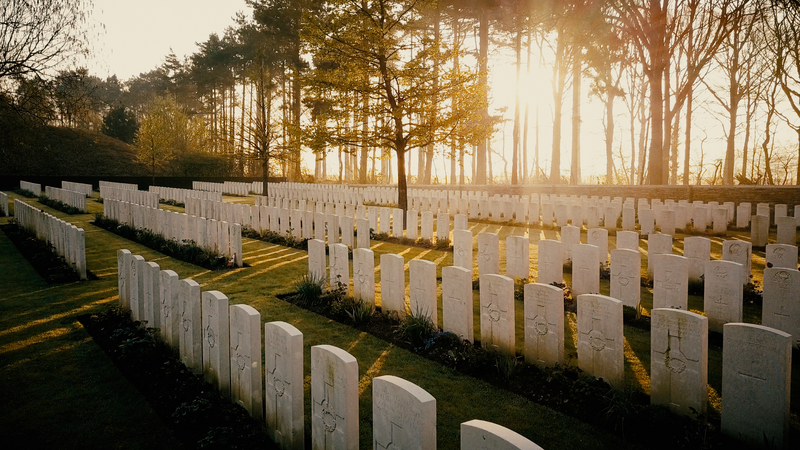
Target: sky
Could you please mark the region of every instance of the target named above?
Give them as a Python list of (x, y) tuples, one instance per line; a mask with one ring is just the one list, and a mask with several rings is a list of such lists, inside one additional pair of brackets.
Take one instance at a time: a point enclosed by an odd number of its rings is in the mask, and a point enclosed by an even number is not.
[(234, 24), (233, 18), (238, 11), (249, 11), (244, 0), (94, 0), (94, 22), (101, 25), (95, 48), (95, 57), (89, 65), (92, 73), (101, 77), (116, 75), (122, 81), (153, 69), (162, 64), (171, 50), (181, 59), (197, 50), (196, 43), (205, 41), (212, 32), (222, 35), (227, 27)]

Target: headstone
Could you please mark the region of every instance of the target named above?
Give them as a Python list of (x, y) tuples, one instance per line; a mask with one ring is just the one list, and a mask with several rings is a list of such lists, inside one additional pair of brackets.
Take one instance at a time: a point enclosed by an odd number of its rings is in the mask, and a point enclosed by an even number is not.
[(342, 349), (328, 345), (311, 346), (311, 403), (312, 449), (350, 449), (354, 450), (359, 448), (359, 387), (358, 361), (351, 355)]
[(778, 244), (797, 245), (797, 221), (795, 217), (781, 216), (777, 216), (775, 220), (777, 224), (777, 231), (776, 240)]
[(683, 310), (654, 308), (651, 312), (651, 404), (666, 405), (674, 413), (692, 417), (696, 414), (705, 414), (708, 398), (708, 319), (702, 315)]
[(429, 211), (423, 211), (421, 221), (421, 231), (420, 236), (422, 239), (433, 240), (433, 212)]
[(160, 273), (160, 296), (159, 294), (160, 308), (161, 334), (163, 339), (173, 351), (178, 351), (180, 346), (180, 335), (183, 330), (181, 320), (180, 311), (180, 291), (181, 287), (179, 277), (173, 270), (162, 270)]
[(325, 242), (325, 214), (321, 212), (317, 212), (314, 216), (314, 239), (316, 239)]
[(120, 302), (119, 306), (124, 311), (130, 311), (130, 260), (132, 259), (132, 255), (130, 251), (126, 249), (118, 249), (117, 254), (118, 284), (118, 293)]
[(741, 322), (743, 311), (743, 289), (740, 282), (743, 268), (741, 264), (730, 261), (711, 260), (706, 262), (705, 267), (704, 292), (704, 311), (709, 320), (709, 330), (720, 333), (722, 332), (724, 324), (732, 322)]
[(563, 290), (554, 286), (537, 283), (530, 283), (524, 285), (524, 324), (525, 348), (524, 353), (526, 362), (535, 364), (541, 368), (563, 363), (564, 345), (564, 297)]
[(473, 341), (473, 305), (472, 272), (461, 267), (447, 266), (442, 268), (442, 300), (443, 330), (457, 335), (463, 340)]
[(450, 218), (449, 214), (445, 213), (438, 213), (437, 216), (437, 224), (436, 237), (437, 241), (443, 241), (449, 239), (450, 229)]
[(598, 247), (598, 262), (603, 265), (607, 264), (608, 258), (608, 230), (601, 228), (592, 228), (587, 231), (587, 243)]
[(370, 235), (369, 222), (367, 219), (359, 218), (356, 225), (356, 248), (370, 248)]
[(712, 231), (714, 235), (721, 236), (725, 236), (727, 232), (728, 218), (728, 209), (724, 207), (716, 207), (711, 210), (712, 214)]
[(495, 349), (500, 352), (513, 357), (515, 353), (515, 315), (514, 292), (514, 279), (496, 274), (480, 274), (480, 310), (481, 344), (483, 349)]
[(769, 216), (763, 215), (755, 215), (751, 217), (751, 242), (753, 247), (764, 247), (768, 243), (769, 229)]
[(751, 278), (751, 262), (752, 246), (750, 242), (734, 239), (736, 240), (727, 240), (723, 241), (722, 252), (722, 260), (737, 262), (743, 266), (743, 272), (741, 273), (743, 285), (749, 283)]
[(598, 261), (598, 249), (596, 246), (587, 244), (578, 244), (573, 247), (572, 282), (572, 289), (574, 297), (584, 294), (599, 294), (599, 279), (600, 267)]
[(796, 270), (779, 268), (766, 268), (763, 274), (763, 302), (762, 325), (786, 332), (792, 336), (792, 346), (800, 349), (800, 271)]
[(405, 298), (405, 291), (404, 258), (398, 254), (381, 254), (380, 260), (381, 292), (381, 304), (382, 312), (396, 311), (400, 318), (404, 318), (406, 313)]
[(653, 308), (670, 308), (675, 309), (688, 310), (688, 259), (682, 256), (670, 254), (659, 254), (653, 256), (654, 262), (654, 271)]
[(419, 259), (414, 259), (409, 262), (409, 307), (412, 315), (429, 317), (434, 327), (438, 327), (438, 310), (437, 297), (436, 264), (430, 261)]
[(648, 276), (651, 280), (653, 278), (654, 256), (660, 254), (671, 254), (673, 246), (673, 239), (671, 235), (661, 234), (655, 234), (655, 233), (648, 236), (648, 263), (647, 268)]
[(641, 295), (641, 253), (635, 250), (623, 249), (616, 249), (611, 251), (610, 296), (623, 302), (623, 305), (638, 309)]
[(573, 226), (563, 226), (561, 229), (561, 234), (562, 250), (564, 253), (563, 258), (565, 263), (568, 261), (572, 261), (572, 251), (573, 247), (580, 244), (580, 228)]
[(237, 304), (230, 307), (230, 374), (231, 400), (245, 408), (253, 419), (263, 419), (262, 371), (261, 360), (261, 314), (251, 306), (244, 304)]
[(632, 207), (623, 207), (622, 212), (622, 228), (624, 231), (628, 231), (632, 232), (635, 231), (635, 209)]
[(373, 430), (373, 449), (415, 449), (436, 449), (436, 401), (434, 397), (418, 386), (404, 379), (390, 375), (376, 377), (372, 380)]
[(578, 296), (577, 303), (577, 321), (578, 343), (577, 347), (579, 368), (591, 375), (604, 380), (614, 388), (619, 389), (624, 388), (623, 314), (621, 301), (607, 296), (591, 294)]
[(468, 228), (468, 218), (466, 214), (456, 214), (454, 217), (454, 230), (467, 230)]
[(708, 205), (696, 204), (694, 205), (693, 226), (695, 230), (702, 233), (706, 231), (708, 220)]
[(618, 231), (616, 235), (616, 249), (627, 249), (637, 251), (639, 251), (639, 234), (634, 231)]
[(203, 371), (205, 381), (216, 387), (225, 398), (230, 397), (230, 377), (231, 371), (229, 349), (229, 340), (230, 336), (229, 327), (229, 302), (227, 296), (218, 291), (203, 291), (202, 296), (202, 307)]
[(145, 274), (143, 272), (145, 261), (143, 257), (139, 255), (135, 255), (131, 258), (129, 267), (130, 281), (130, 302), (131, 318), (135, 321), (143, 320), (142, 319), (144, 296), (142, 288)]
[(766, 268), (779, 268), (798, 269), (798, 247), (793, 245), (781, 244), (767, 244), (765, 254)]
[(472, 236), (472, 232), (468, 230), (461, 230), (457, 229), (453, 231), (453, 265), (467, 269), (472, 273), (473, 267), (473, 257)]
[(361, 301), (365, 301), (374, 304), (375, 302), (374, 251), (366, 248), (356, 248), (353, 252), (353, 295), (356, 300)]
[(330, 268), (330, 285), (332, 289), (344, 289), (345, 294), (349, 295), (350, 272), (349, 261), (349, 252), (347, 246), (343, 244), (334, 244), (329, 246)]
[(326, 269), (326, 263), (325, 244), (323, 240), (313, 239), (308, 241), (308, 251), (309, 271), (309, 275), (312, 281), (320, 282), (321, 285), (326, 279), (327, 272)]
[(661, 209), (658, 213), (656, 220), (659, 226), (659, 229), (662, 234), (674, 235), (676, 226), (676, 216), (675, 211), (667, 209)]
[(640, 226), (641, 234), (646, 236), (654, 232), (655, 228), (654, 223), (654, 213), (652, 209), (641, 209), (639, 212), (639, 222)]
[(791, 337), (788, 333), (759, 325), (739, 323), (725, 324), (723, 341), (722, 398), (721, 428), (723, 433), (759, 448), (788, 448), (790, 412), (791, 358)]
[(491, 274), (499, 274), (499, 236), (494, 233), (482, 233), (478, 235), (478, 275)]
[(541, 239), (538, 241), (537, 272), (537, 282), (543, 284), (549, 285), (555, 283), (563, 283), (563, 252), (561, 248), (564, 245), (559, 241), (547, 239)]
[(295, 327), (285, 322), (267, 322), (264, 327), (265, 381), (265, 402), (267, 431), (271, 439), (283, 449), (294, 450), (304, 450), (304, 383), (303, 360), (303, 334)]
[(407, 217), (406, 232), (406, 238), (416, 241), (419, 236), (419, 214), (417, 210), (412, 209), (408, 211)]
[(502, 426), (493, 423), (475, 419), (461, 424), (461, 450), (483, 450), (487, 449), (498, 450), (542, 450), (541, 447), (516, 432)]
[(686, 236), (684, 240), (683, 256), (688, 259), (688, 278), (689, 282), (699, 282), (703, 279), (704, 275), (705, 262), (710, 260), (711, 243), (710, 239), (699, 236)]
[(188, 369), (196, 374), (201, 374), (203, 362), (202, 351), (203, 347), (201, 311), (201, 292), (199, 284), (195, 281), (190, 279), (185, 279), (180, 281), (179, 311), (181, 327), (181, 333), (179, 337), (179, 351), (181, 360)]
[(530, 247), (528, 238), (520, 236), (508, 236), (506, 239), (506, 275), (513, 280), (514, 278), (527, 279), (529, 275), (530, 257)]
[(340, 216), (339, 220), (341, 231), (341, 237), (342, 241), (341, 243), (349, 247), (354, 247), (354, 229), (353, 218), (348, 216)]
[(403, 221), (403, 209), (397, 208), (392, 208), (392, 220), (391, 237), (403, 237), (404, 224)]
[(391, 217), (391, 208), (381, 207), (379, 211), (380, 216), (379, 229), (381, 233), (389, 234), (391, 230), (390, 225)]
[(745, 228), (750, 226), (751, 211), (751, 207), (750, 203), (740, 203), (736, 209), (736, 228)]

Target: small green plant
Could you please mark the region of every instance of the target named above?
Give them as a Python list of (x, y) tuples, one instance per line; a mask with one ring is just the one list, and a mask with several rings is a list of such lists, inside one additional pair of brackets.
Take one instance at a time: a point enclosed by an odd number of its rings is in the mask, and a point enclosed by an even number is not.
[(185, 204), (176, 200), (172, 199), (162, 199), (158, 201), (160, 202), (158, 203), (162, 204), (179, 207), (185, 207)]
[(618, 430), (624, 434), (624, 428), (626, 420), (632, 419), (635, 415), (641, 411), (642, 407), (633, 401), (632, 396), (632, 392), (629, 387), (624, 390), (610, 389), (604, 397), (605, 406), (602, 411), (604, 415), (604, 419), (608, 425), (612, 425), (614, 430)]
[(37, 194), (36, 196), (33, 192), (20, 188), (16, 188), (13, 192), (19, 195), (29, 198), (37, 198)]
[(763, 303), (763, 293), (759, 286), (761, 284), (757, 281), (752, 279), (752, 281), (743, 286), (743, 300), (744, 304), (748, 304), (757, 306), (761, 306)]
[(495, 367), (498, 373), (504, 380), (509, 381), (514, 375), (518, 366), (519, 362), (516, 357), (508, 355), (498, 353), (495, 358)]
[(302, 306), (315, 306), (319, 304), (323, 293), (323, 288), (325, 281), (324, 277), (318, 277), (312, 274), (306, 274), (294, 282), (297, 302)]
[(412, 345), (415, 348), (423, 347), (427, 341), (436, 335), (438, 330), (431, 318), (430, 314), (425, 313), (416, 308), (416, 310), (405, 316), (405, 317), (398, 326), (398, 331), (405, 341)]
[(439, 238), (437, 238), (433, 247), (434, 249), (447, 251), (452, 249), (452, 246), (449, 238), (437, 239)]
[(80, 209), (57, 200), (51, 199), (44, 195), (40, 195), (38, 198), (39, 203), (43, 204), (52, 208), (71, 215), (76, 214), (81, 214), (86, 212), (81, 210)]
[(371, 302), (352, 299), (349, 298), (343, 302), (347, 303), (342, 307), (355, 326), (360, 326), (369, 322), (372, 318), (376, 310), (375, 305)]

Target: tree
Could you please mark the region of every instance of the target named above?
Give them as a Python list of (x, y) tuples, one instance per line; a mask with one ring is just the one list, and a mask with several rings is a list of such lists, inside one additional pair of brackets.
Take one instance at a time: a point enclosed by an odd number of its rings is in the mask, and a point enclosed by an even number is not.
[[(318, 81), (340, 92), (368, 95), (370, 112), (373, 117), (384, 119), (381, 127), (375, 127), (354, 134), (333, 132), (330, 139), (346, 139), (353, 145), (361, 145), (365, 142), (372, 146), (391, 148), (397, 157), (398, 185), (398, 207), (406, 211), (407, 205), (406, 155), (409, 150), (424, 147), (430, 143), (445, 143), (454, 135), (459, 135), (469, 142), (475, 143), (489, 133), (486, 127), (482, 126), (478, 112), (484, 107), (482, 100), (485, 87), (479, 83), (477, 74), (465, 67), (456, 72), (453, 68), (443, 69), (452, 56), (443, 42), (438, 46), (427, 46), (422, 50), (411, 53), (408, 38), (421, 20), (420, 12), (429, 2), (409, 0), (382, 0), (374, 1), (340, 0), (329, 3), (325, 16), (309, 17), (308, 38), (316, 54), (323, 60), (334, 60), (341, 64), (336, 70), (330, 71), (328, 78)], [(429, 117), (433, 98), (457, 100), (438, 104), (437, 120), (433, 123), (425, 118)], [(435, 64), (440, 64), (439, 75), (434, 84)]]
[(0, 95), (5, 107), (13, 108), (22, 114), (35, 114), (35, 110), (26, 110), (18, 108), (20, 104), (9, 100), (13, 100), (16, 88), (23, 79), (52, 77), (54, 69), (73, 63), (80, 57), (88, 53), (89, 32), (86, 27), (92, 3), (88, 0), (5, 0), (0, 3)]
[(112, 109), (103, 119), (103, 125), (101, 131), (108, 136), (113, 137), (129, 144), (133, 144), (138, 128), (138, 124), (135, 115), (127, 108), (123, 106), (119, 106)]
[(157, 169), (167, 173), (171, 168), (174, 173), (177, 166), (171, 166), (171, 161), (183, 159), (187, 153), (197, 152), (205, 149), (208, 138), (206, 129), (199, 118), (190, 118), (180, 107), (173, 96), (168, 95), (154, 98), (143, 115), (141, 125), (135, 136), (134, 143), (138, 159), (143, 162), (151, 165), (151, 173), (154, 179)]

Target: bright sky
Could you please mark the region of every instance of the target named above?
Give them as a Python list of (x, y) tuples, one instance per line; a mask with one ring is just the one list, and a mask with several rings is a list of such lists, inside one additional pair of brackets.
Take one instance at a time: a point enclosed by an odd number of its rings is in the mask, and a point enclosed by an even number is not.
[(102, 77), (116, 74), (119, 79), (126, 80), (141, 73), (149, 71), (162, 64), (171, 49), (180, 59), (197, 51), (196, 43), (205, 41), (212, 32), (222, 35), (227, 27), (234, 24), (233, 18), (238, 11), (249, 11), (244, 0), (94, 0), (94, 20), (104, 26), (105, 30), (100, 32), (99, 41), (95, 43), (95, 61), (90, 66), (90, 72)]

